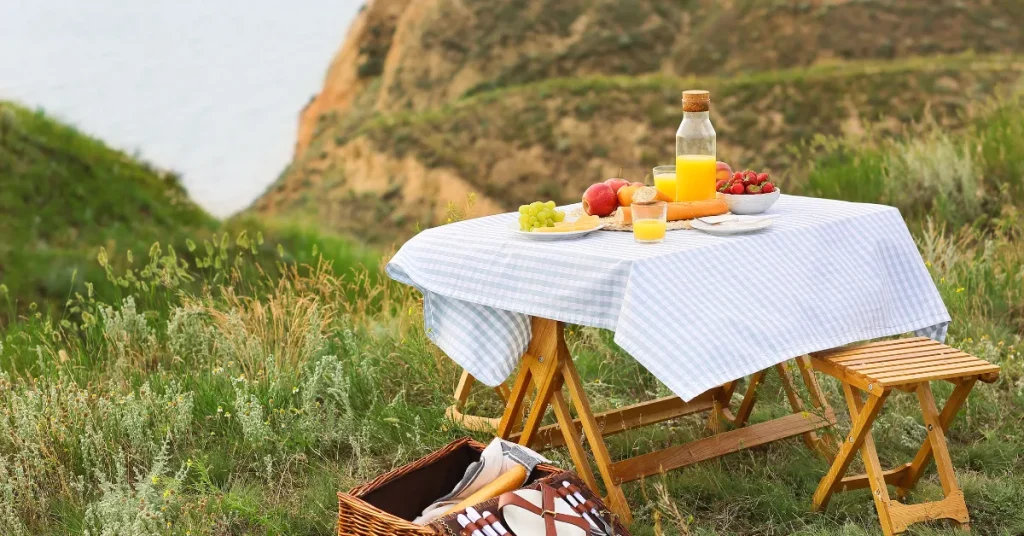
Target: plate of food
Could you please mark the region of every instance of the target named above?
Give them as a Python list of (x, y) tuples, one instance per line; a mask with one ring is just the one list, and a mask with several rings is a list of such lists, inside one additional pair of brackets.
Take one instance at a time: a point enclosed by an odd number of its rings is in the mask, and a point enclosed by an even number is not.
[(599, 230), (606, 225), (598, 216), (583, 215), (568, 217), (564, 212), (555, 209), (555, 204), (552, 200), (545, 202), (536, 202), (520, 207), (518, 220), (510, 225), (510, 230), (516, 234), (528, 239), (546, 241), (578, 238)]

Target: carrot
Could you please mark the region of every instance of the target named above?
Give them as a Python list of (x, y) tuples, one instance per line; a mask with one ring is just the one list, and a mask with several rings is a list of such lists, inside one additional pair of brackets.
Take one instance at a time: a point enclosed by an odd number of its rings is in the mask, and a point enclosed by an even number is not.
[[(710, 200), (689, 202), (676, 202), (668, 203), (667, 216), (667, 221), (687, 220), (702, 217), (718, 215), (728, 212), (728, 206), (723, 199), (714, 199)], [(615, 213), (616, 222), (620, 224), (632, 224), (631, 208), (628, 206), (620, 206)]]

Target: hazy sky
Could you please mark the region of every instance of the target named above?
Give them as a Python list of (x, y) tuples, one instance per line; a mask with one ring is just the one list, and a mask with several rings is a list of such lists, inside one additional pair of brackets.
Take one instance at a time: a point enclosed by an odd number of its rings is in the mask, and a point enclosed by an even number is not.
[(192, 197), (213, 214), (223, 216), (245, 207), (267, 188), (291, 158), (299, 110), (320, 87), (327, 68), (362, 0), (301, 0), (296, 2), (253, 0), (0, 0), (0, 97), (43, 109), (116, 147), (139, 154), (156, 165), (180, 172)]

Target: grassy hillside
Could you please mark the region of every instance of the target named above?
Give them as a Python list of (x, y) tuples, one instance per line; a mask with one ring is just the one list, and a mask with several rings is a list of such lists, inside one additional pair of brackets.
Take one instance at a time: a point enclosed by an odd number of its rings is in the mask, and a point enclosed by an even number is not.
[[(525, 84), (552, 78), (589, 75), (706, 75), (793, 68), (833, 60), (885, 59), (975, 51), (979, 53), (1024, 53), (1024, 34), (1016, 22), (1024, 18), (1024, 9), (1016, 0), (854, 0), (744, 0), (725, 2), (714, 0), (555, 0), (442, 0), (416, 3), (403, 0), (378, 0), (364, 12), (368, 29), (354, 45), (359, 57), (348, 68), (356, 71), (360, 80), (375, 82), (361, 86), (379, 111), (427, 110), (482, 90)], [(393, 16), (394, 5), (404, 5), (398, 17)]]
[[(501, 211), (538, 199), (573, 202), (590, 183), (614, 175), (621, 166), (628, 178), (641, 181), (652, 166), (672, 161), (673, 135), (680, 119), (679, 89), (690, 87), (709, 88), (713, 94), (712, 118), (719, 136), (719, 157), (737, 167), (768, 168), (786, 181), (793, 180), (790, 167), (801, 158), (790, 146), (822, 136), (866, 136), (870, 124), (873, 136), (898, 134), (925, 117), (955, 131), (981, 103), (1020, 84), (1024, 63), (1017, 57), (967, 55), (848, 63), (725, 77), (676, 78), (671, 76), (562, 78), (483, 93), (428, 111), (377, 115), (357, 125), (324, 123), (309, 147), (253, 207), (259, 213), (299, 217), (331, 229), (361, 234), (368, 240), (386, 244), (445, 220), (446, 203), (463, 199), (444, 196), (446, 189), (457, 193), (469, 189)], [(454, 182), (465, 187), (448, 188)]]
[[(265, 265), (271, 266), (279, 256), (275, 248), (281, 242), (285, 259), (312, 259), (311, 248), (318, 239), (330, 242), (329, 255), (346, 263), (371, 257), (347, 241), (311, 236), (309, 232), (292, 225), (260, 225), (253, 221), (231, 222), (226, 228), (191, 202), (175, 174), (154, 168), (40, 112), (27, 110), (13, 103), (0, 101), (0, 282), (4, 290), (0, 300), (0, 317), (41, 307), (57, 312), (75, 292), (86, 293), (84, 282), (105, 279), (105, 269), (96, 262), (102, 248), (112, 268), (136, 268), (134, 273), (145, 269), (144, 258), (155, 242), (163, 243), (163, 248), (177, 248), (176, 263), (188, 269), (196, 269), (196, 256), (187, 243), (215, 239), (223, 231), (235, 235), (247, 228), (255, 249), (257, 233), (262, 237), (258, 246)], [(117, 298), (116, 288), (102, 298)]]
[(21, 302), (60, 300), (70, 297), (72, 276), (77, 271), (95, 270), (95, 257), (99, 247), (117, 248), (150, 241), (181, 229), (211, 228), (215, 221), (188, 199), (176, 176), (153, 168), (39, 112), (30, 111), (10, 102), (0, 102), (0, 230), (0, 280)]
[[(119, 292), (117, 300), (77, 299), (66, 323), (29, 315), (10, 323), (0, 338), (0, 534), (267, 535), (334, 535), (336, 493), (422, 455), (467, 432), (444, 417), (459, 370), (427, 341), (418, 293), (381, 277), (379, 267), (345, 278), (325, 264), (303, 267), (286, 262), (280, 270), (260, 275), (261, 253), (246, 236), (198, 247), (199, 271), (151, 270), (122, 285), (124, 268), (96, 281), (96, 295)], [(1004, 367), (998, 383), (978, 387), (947, 436), (976, 534), (1024, 534), (1024, 434), (1020, 425), (1024, 393), (1024, 225), (1019, 189), (1024, 182), (1024, 117), (1018, 100), (987, 107), (956, 133), (935, 124), (897, 141), (819, 140), (806, 180), (791, 187), (841, 198), (892, 202), (905, 210), (924, 259), (953, 318), (949, 343)], [(836, 496), (826, 513), (810, 513), (810, 496), (828, 466), (794, 438), (626, 486), (637, 516), (633, 534), (850, 536), (879, 533), (873, 505), (867, 490)], [(663, 387), (615, 345), (609, 332), (573, 327), (568, 339), (596, 411), (666, 394)], [(886, 465), (906, 462), (926, 435), (914, 397), (894, 395), (873, 436)], [(659, 448), (704, 434), (704, 419), (687, 417), (612, 438), (613, 457)], [(752, 419), (763, 420), (790, 410), (781, 386), (772, 374), (762, 390)], [(493, 415), (500, 409), (491, 389), (481, 389), (470, 399), (471, 410)], [(912, 499), (936, 500), (942, 487), (929, 471)], [(908, 535), (959, 535), (941, 522), (915, 527)], [(964, 188), (963, 175), (936, 175), (946, 168), (976, 170), (976, 183)], [(833, 405), (842, 406), (840, 386), (829, 379), (823, 384)], [(984, 214), (965, 226), (962, 211), (980, 205)], [(547, 452), (557, 463), (570, 464), (565, 450)], [(834, 432), (842, 438), (850, 423), (843, 417)], [(940, 404), (953, 386), (936, 385)], [(164, 253), (156, 253), (154, 266), (168, 268)]]

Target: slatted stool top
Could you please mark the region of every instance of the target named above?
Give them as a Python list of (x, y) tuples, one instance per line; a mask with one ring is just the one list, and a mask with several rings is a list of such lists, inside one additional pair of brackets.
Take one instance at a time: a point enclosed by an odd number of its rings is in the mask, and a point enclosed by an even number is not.
[(991, 382), (997, 379), (1001, 367), (925, 337), (916, 337), (874, 342), (837, 348), (811, 354), (817, 369), (869, 391), (876, 385), (885, 388), (902, 387), (928, 381), (975, 377), (983, 381)]

